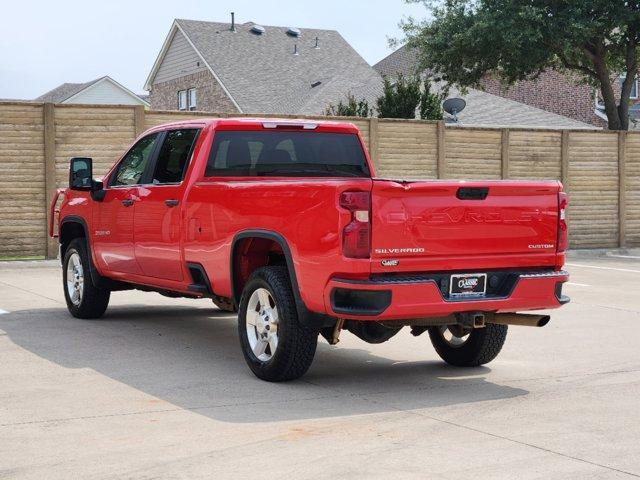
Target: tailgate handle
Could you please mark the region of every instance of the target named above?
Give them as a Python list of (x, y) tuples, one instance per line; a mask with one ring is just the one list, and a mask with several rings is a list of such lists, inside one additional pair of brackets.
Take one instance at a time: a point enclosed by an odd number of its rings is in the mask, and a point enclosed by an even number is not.
[(461, 200), (484, 200), (487, 196), (489, 191), (489, 187), (461, 187), (457, 189), (456, 197)]

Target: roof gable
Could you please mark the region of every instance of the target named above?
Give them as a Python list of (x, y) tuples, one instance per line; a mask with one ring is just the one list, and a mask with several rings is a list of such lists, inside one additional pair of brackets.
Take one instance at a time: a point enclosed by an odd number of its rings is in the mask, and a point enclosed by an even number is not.
[(198, 54), (181, 31), (176, 28), (166, 51), (153, 79), (154, 84), (164, 82), (190, 74), (207, 70), (206, 66)]
[(137, 103), (149, 106), (149, 103), (119, 83), (108, 76), (103, 76), (88, 82), (82, 83), (65, 83), (46, 93), (34, 100), (49, 103), (67, 103), (103, 83), (108, 83), (120, 91), (126, 96), (131, 98)]
[(83, 83), (64, 83), (40, 96), (34, 100), (50, 103), (61, 103), (88, 87), (101, 80), (106, 77), (99, 77), (98, 79)]

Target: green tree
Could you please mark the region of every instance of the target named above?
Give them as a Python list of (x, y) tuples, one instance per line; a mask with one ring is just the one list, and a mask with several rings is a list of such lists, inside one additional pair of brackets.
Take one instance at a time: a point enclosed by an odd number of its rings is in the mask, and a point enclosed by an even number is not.
[(388, 78), (384, 78), (383, 95), (377, 99), (378, 116), (382, 118), (401, 118), (412, 119), (416, 117), (416, 110), (419, 110), (420, 119), (434, 120), (438, 120), (442, 119), (442, 111), (441, 107), (442, 95), (431, 92), (431, 84), (427, 78), (423, 83), (419, 76), (404, 77), (401, 73), (393, 84)]
[(324, 114), (328, 116), (344, 116), (367, 117), (372, 116), (373, 113), (366, 99), (356, 100), (354, 96), (348, 93), (346, 103), (343, 103), (341, 99), (337, 105), (330, 104), (325, 110)]
[[(534, 78), (544, 70), (553, 69), (566, 73), (574, 73), (583, 81), (600, 90), (610, 130), (628, 130), (630, 94), (638, 71), (638, 45), (640, 38), (640, 0), (446, 0), (436, 3), (432, 0), (406, 0), (410, 3), (423, 3), (432, 15), (427, 21), (409, 18), (401, 23), (410, 47), (417, 48), (420, 67), (436, 72), (437, 76), (448, 84), (463, 87), (481, 86), (482, 79), (489, 74), (494, 74), (506, 85), (522, 80)], [(619, 97), (615, 95), (614, 84), (619, 74), (626, 74)]]
[(396, 80), (393, 84), (388, 78), (384, 78), (383, 95), (377, 99), (377, 104), (378, 116), (382, 118), (403, 118), (410, 119), (415, 118), (415, 113), (421, 97), (420, 81), (419, 77), (405, 77), (399, 74)]
[(420, 118), (426, 120), (440, 120), (443, 118), (442, 105), (443, 96), (440, 94), (431, 93), (431, 82), (426, 78), (423, 85), (423, 89), (419, 104)]

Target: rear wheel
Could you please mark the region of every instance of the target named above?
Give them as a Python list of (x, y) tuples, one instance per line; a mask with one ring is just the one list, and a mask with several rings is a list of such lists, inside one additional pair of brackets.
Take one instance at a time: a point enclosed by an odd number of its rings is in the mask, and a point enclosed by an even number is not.
[(110, 291), (96, 287), (93, 283), (90, 273), (90, 259), (83, 239), (75, 239), (69, 245), (65, 253), (63, 261), (63, 285), (65, 298), (69, 312), (75, 317), (86, 319), (98, 318), (103, 315), (108, 305), (110, 297)]
[(256, 376), (266, 381), (284, 381), (298, 378), (306, 372), (312, 363), (317, 344), (317, 333), (301, 324), (298, 319), (296, 306), (286, 268), (277, 266), (259, 268), (253, 273), (244, 288), (239, 306), (238, 327), (241, 346), (246, 362)]
[(439, 356), (446, 362), (452, 365), (463, 367), (471, 367), (486, 364), (493, 360), (501, 350), (506, 339), (507, 325), (487, 324), (484, 328), (466, 329), (457, 325), (434, 327), (429, 327), (429, 336), (434, 347)]

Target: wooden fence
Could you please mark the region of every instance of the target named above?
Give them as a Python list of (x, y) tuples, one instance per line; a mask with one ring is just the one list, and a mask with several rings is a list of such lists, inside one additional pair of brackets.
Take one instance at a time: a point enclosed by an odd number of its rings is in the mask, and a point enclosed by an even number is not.
[[(446, 126), (441, 122), (409, 120), (348, 118), (361, 129), (379, 175), (394, 178), (421, 179), (449, 178), (456, 179), (561, 179), (570, 195), (570, 245), (574, 248), (603, 248), (640, 246), (640, 133), (573, 130), (470, 128)], [(104, 172), (123, 152), (135, 137), (151, 126), (186, 118), (224, 116), (210, 113), (145, 111), (142, 107), (58, 105), (37, 103), (1, 102), (0, 110), (0, 257), (56, 256), (56, 243), (47, 240), (46, 231), (48, 203), (56, 188), (66, 185), (69, 157), (74, 156), (90, 156), (94, 158), (97, 174)]]

